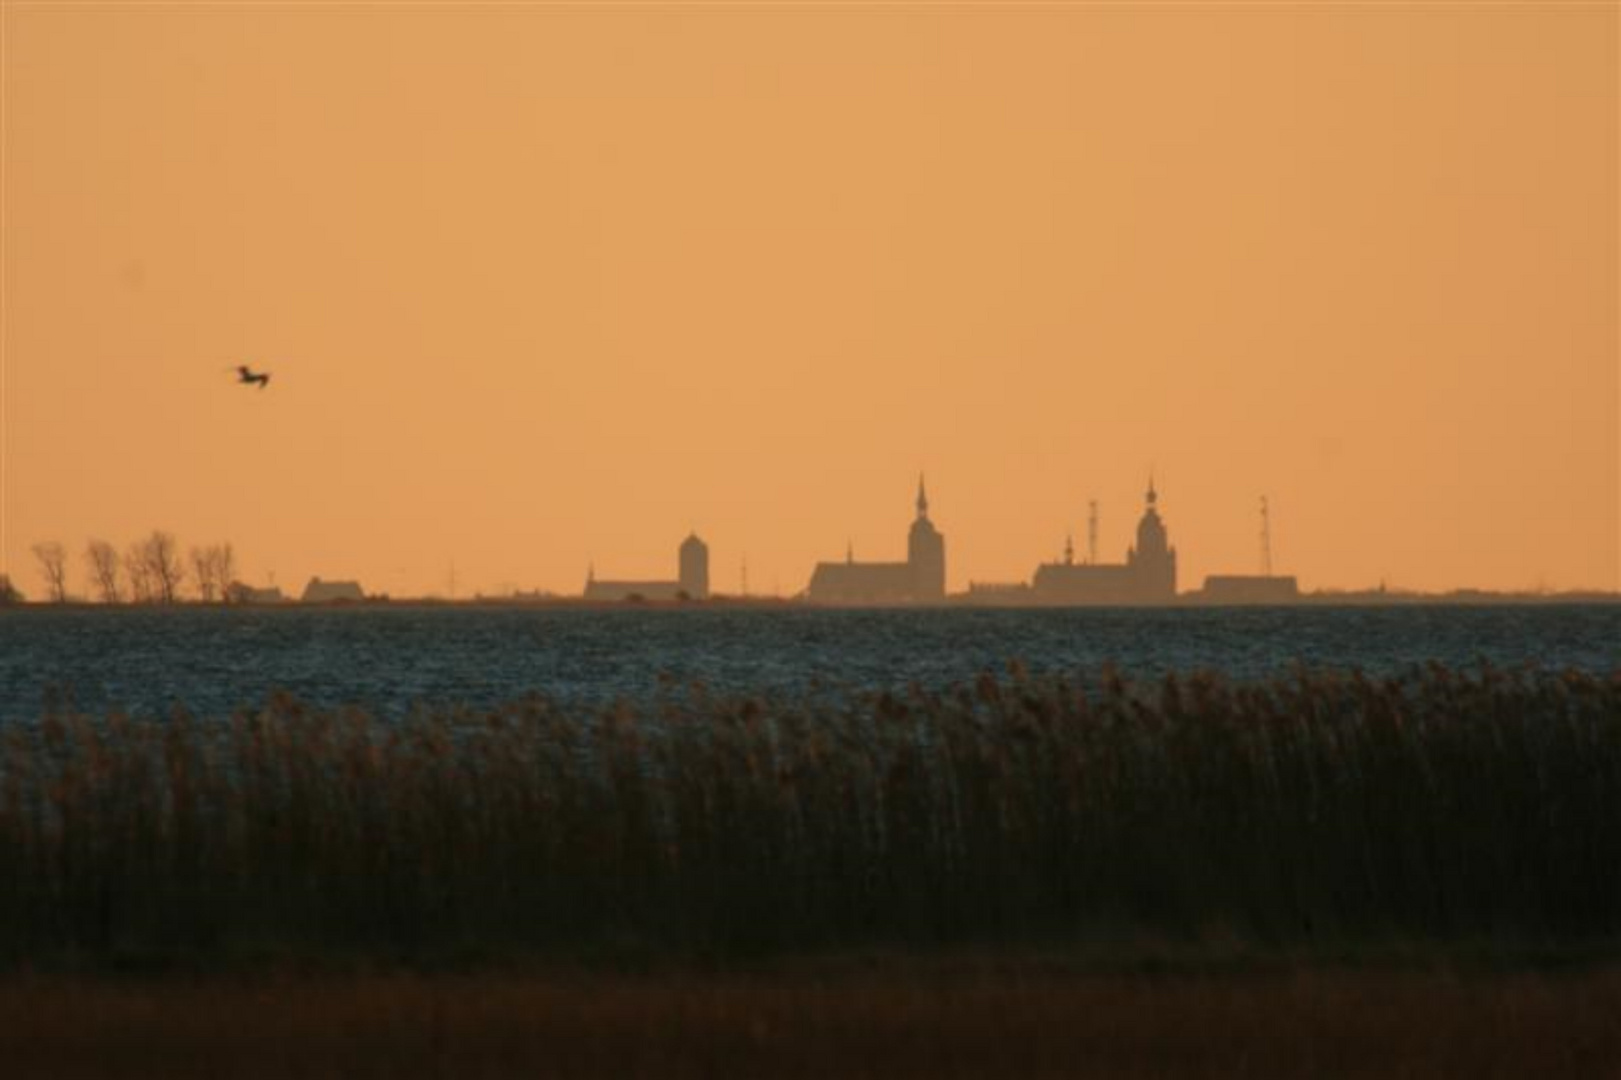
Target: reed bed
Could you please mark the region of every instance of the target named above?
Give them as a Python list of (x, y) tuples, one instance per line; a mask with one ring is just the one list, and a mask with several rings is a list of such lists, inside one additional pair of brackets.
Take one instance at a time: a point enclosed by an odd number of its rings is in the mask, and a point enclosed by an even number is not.
[(1239, 941), (1267, 948), (1476, 941), (1540, 948), (1621, 941), (1621, 674), (1423, 668), (1384, 681), (1330, 671), (1238, 684), (1210, 672), (1137, 683), (1111, 670), (1086, 680), (1027, 675), (1016, 667), (941, 690), (751, 698), (667, 685), (651, 705), (574, 709), (535, 695), (490, 711), (424, 710), (398, 721), (281, 698), (228, 718), (143, 720), (58, 713), (5, 731), (0, 749), (0, 964), (98, 967), (153, 960), (206, 963), (291, 955), (430, 962), (463, 958), (728, 957), (868, 948), (1141, 940)]

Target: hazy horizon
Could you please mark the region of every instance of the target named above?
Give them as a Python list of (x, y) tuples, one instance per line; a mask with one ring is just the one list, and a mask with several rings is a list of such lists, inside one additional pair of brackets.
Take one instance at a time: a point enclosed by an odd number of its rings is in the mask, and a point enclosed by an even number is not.
[[(709, 541), (714, 590), (735, 593), (746, 556), (751, 593), (799, 592), (819, 559), (902, 559), (920, 470), (946, 547), (947, 585), (1025, 580), (1071, 536), (1084, 553), (1088, 500), (1100, 502), (1099, 560), (1122, 559), (1152, 470), (1184, 588), (1258, 567), (1259, 496), (1271, 502), (1274, 567), (1309, 588), (1615, 589), (1621, 586), (1621, 15), (1616, 4), (942, 8), (180, 7), (7, 3), (1, 11), (0, 439), (4, 567), (31, 597), (41, 592), (31, 544), (62, 541), (80, 594), (88, 538), (124, 545), (160, 527), (186, 545), (232, 541), (243, 580), (295, 590), (315, 574), (398, 595), (480, 592), (581, 589), (588, 564), (616, 579), (673, 577), (676, 545), (692, 529)], [(232, 381), (242, 363), (273, 374), (265, 390)]]

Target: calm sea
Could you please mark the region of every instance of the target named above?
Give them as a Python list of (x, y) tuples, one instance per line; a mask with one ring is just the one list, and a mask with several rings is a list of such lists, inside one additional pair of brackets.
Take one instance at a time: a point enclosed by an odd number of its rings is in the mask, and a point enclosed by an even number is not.
[(722, 690), (796, 691), (816, 684), (856, 688), (945, 684), (1017, 658), (1032, 670), (1090, 674), (1108, 661), (1137, 676), (1212, 667), (1235, 677), (1269, 676), (1299, 663), (1391, 674), (1432, 659), (1455, 665), (1574, 667), (1603, 673), (1621, 668), (1621, 605), (1595, 605), (1133, 610), (566, 610), (397, 607), (318, 610), (17, 610), (0, 613), (0, 723), (37, 720), (47, 701), (68, 702), (87, 711), (166, 712), (178, 703), (202, 715), (224, 715), (283, 688), (317, 705), (361, 704), (394, 716), (418, 703), (490, 705), (534, 690), (576, 702), (649, 697), (659, 692), (661, 675)]

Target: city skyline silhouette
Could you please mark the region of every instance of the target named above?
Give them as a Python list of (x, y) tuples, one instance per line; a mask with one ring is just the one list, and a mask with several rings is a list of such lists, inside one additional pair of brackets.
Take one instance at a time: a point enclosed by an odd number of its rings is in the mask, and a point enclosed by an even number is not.
[[(31, 552), (46, 603), (167, 604), (190, 602), (246, 604), (470, 601), (476, 603), (692, 604), (708, 601), (788, 601), (823, 607), (1153, 607), (1177, 604), (1228, 606), (1309, 603), (1401, 603), (1430, 599), (1471, 602), (1552, 599), (1600, 600), (1621, 598), (1617, 590), (1535, 588), (1418, 590), (1384, 579), (1355, 588), (1302, 588), (1298, 575), (1274, 561), (1271, 499), (1259, 496), (1256, 563), (1207, 573), (1200, 582), (1178, 577), (1179, 552), (1160, 510), (1160, 490), (1151, 473), (1133, 536), (1120, 559), (1099, 552), (1097, 499), (1088, 500), (1087, 549), (1078, 558), (1072, 533), (1066, 534), (1060, 556), (1036, 562), (1032, 572), (1015, 580), (968, 580), (964, 588), (949, 587), (946, 537), (934, 521), (924, 475), (919, 475), (903, 560), (856, 559), (854, 541), (848, 541), (843, 559), (816, 561), (803, 587), (784, 591), (777, 577), (769, 590), (750, 592), (747, 555), (742, 555), (736, 588), (712, 578), (710, 544), (693, 529), (675, 547), (672, 576), (627, 577), (599, 571), (595, 560), (588, 562), (579, 592), (507, 584), (458, 596), (454, 562), (449, 566), (447, 591), (399, 595), (368, 587), (355, 577), (332, 580), (313, 575), (301, 592), (283, 592), (272, 570), (263, 582), (238, 578), (235, 546), (229, 542), (183, 548), (173, 534), (157, 529), (120, 552), (103, 538), (91, 538), (77, 554), (57, 540), (34, 545)], [(29, 600), (14, 578), (0, 575), (0, 603)]]

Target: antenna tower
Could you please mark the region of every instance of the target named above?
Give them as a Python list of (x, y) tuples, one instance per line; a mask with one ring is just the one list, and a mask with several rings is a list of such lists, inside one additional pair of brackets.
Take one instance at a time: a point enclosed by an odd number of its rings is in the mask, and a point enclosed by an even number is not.
[(1260, 499), (1260, 512), (1261, 522), (1260, 541), (1261, 569), (1263, 576), (1272, 577), (1272, 560), (1269, 509), (1267, 497), (1263, 495)]
[(1094, 499), (1089, 501), (1087, 564), (1095, 564), (1097, 560), (1098, 512), (1098, 502)]

